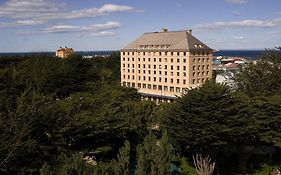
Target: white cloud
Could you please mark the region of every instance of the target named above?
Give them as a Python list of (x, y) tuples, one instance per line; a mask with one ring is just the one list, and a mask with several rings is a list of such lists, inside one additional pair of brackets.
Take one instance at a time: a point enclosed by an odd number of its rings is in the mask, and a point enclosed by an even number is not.
[(80, 18), (95, 18), (93, 17), (108, 15), (112, 13), (133, 11), (134, 9), (133, 7), (121, 5), (110, 4), (106, 4), (99, 8), (94, 7), (85, 9), (74, 10), (70, 11), (66, 11), (66, 4), (62, 3), (57, 0), (8, 0), (4, 5), (0, 6), (0, 17), (12, 19), (19, 19), (30, 20), (43, 21), (47, 22), (51, 20), (79, 19)]
[(248, 2), (248, 0), (224, 0), (227, 2), (237, 4), (244, 4)]
[(102, 31), (100, 32), (95, 33), (91, 34), (94, 36), (101, 37), (113, 36), (117, 34), (114, 32), (106, 31)]
[(243, 36), (234, 36), (233, 38), (237, 40), (242, 40), (246, 38)]
[(243, 28), (248, 27), (248, 28), (252, 27), (259, 28), (277, 27), (281, 27), (281, 18), (276, 18), (278, 19), (266, 20), (246, 20), (238, 21), (224, 22), (220, 22), (208, 23), (195, 26), (196, 29), (201, 30), (215, 30), (233, 28)]
[(62, 33), (79, 32), (91, 32), (98, 33), (106, 35), (107, 34), (108, 36), (109, 32), (109, 31), (106, 30), (111, 30), (120, 28), (121, 26), (122, 25), (118, 22), (114, 21), (109, 21), (109, 22), (102, 24), (94, 24), (86, 26), (77, 26), (63, 25), (59, 25), (53, 26), (43, 29), (42, 33)]
[(241, 15), (240, 12), (236, 11), (231, 12), (236, 16), (240, 16)]

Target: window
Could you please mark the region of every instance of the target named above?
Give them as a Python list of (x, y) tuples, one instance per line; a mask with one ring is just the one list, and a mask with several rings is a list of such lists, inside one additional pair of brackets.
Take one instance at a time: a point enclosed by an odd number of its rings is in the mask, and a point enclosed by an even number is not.
[(186, 77), (186, 72), (183, 73), (184, 77)]
[(152, 71), (148, 70), (148, 74), (151, 74), (151, 72)]
[(159, 58), (159, 62), (163, 61), (161, 60), (163, 59)]
[(144, 63), (145, 62), (145, 58), (143, 58)]
[(134, 78), (134, 74), (132, 77), (133, 81), (135, 77)]
[(156, 75), (156, 71), (154, 71), (154, 75)]
[(151, 67), (150, 63), (148, 66), (149, 70)]
[(171, 66), (171, 70), (173, 70), (173, 66)]
[(165, 78), (165, 82), (167, 82), (167, 78)]
[(171, 52), (171, 56), (173, 56), (173, 52)]
[(134, 61), (134, 58), (132, 58), (132, 61)]
[(177, 78), (177, 84), (181, 83), (180, 82), (179, 78), (178, 80)]
[(151, 81), (151, 77), (148, 77), (148, 81)]
[(171, 76), (175, 75), (172, 73), (174, 72), (169, 73), (171, 74)]
[(183, 66), (183, 70), (186, 71), (186, 66)]
[(156, 77), (154, 77), (154, 82), (156, 82)]
[(200, 64), (198, 67), (198, 70), (200, 70)]
[(186, 59), (183, 59), (183, 62), (186, 63)]
[(179, 54), (181, 53), (177, 52), (177, 56), (181, 55)]
[(154, 65), (154, 69), (156, 69), (156, 65)]
[(123, 82), (123, 86), (126, 86), (126, 82)]
[(161, 52), (159, 52), (160, 57), (161, 56)]
[(149, 63), (151, 60), (151, 58), (148, 58)]
[(126, 78), (124, 74), (123, 76), (124, 80)]
[(177, 63), (181, 62), (180, 61), (180, 59), (177, 59)]
[(140, 64), (138, 64), (138, 68), (140, 68)]
[(170, 89), (171, 92), (174, 92), (174, 87), (171, 86)]
[(164, 91), (168, 91), (168, 86), (164, 86)]
[(142, 87), (145, 88), (146, 88), (146, 84), (143, 84)]
[(195, 66), (193, 66), (193, 71), (195, 71)]
[(156, 62), (156, 58), (154, 58), (154, 62)]
[(132, 87), (135, 87), (135, 83), (132, 83)]
[(193, 79), (193, 84), (195, 84), (195, 79)]
[(146, 79), (146, 77), (144, 75), (143, 78), (144, 82)]
[(161, 71), (159, 71), (159, 75), (161, 75)]
[(160, 84), (158, 87), (158, 90), (162, 90), (162, 86)]
[(128, 75), (127, 78), (130, 79), (130, 75)]
[(180, 66), (177, 66), (177, 70), (180, 70)]
[(167, 62), (167, 58), (165, 58), (164, 61)]
[(140, 61), (140, 58), (138, 58), (138, 61)]
[(177, 72), (177, 76), (180, 76), (180, 74), (181, 73)]
[(130, 82), (127, 82), (127, 86), (130, 87)]
[(151, 89), (151, 84), (148, 84), (148, 89)]
[(165, 52), (165, 56), (167, 56), (167, 52)]
[(123, 52), (123, 55), (125, 55), (125, 52)]
[(138, 73), (140, 73), (140, 70), (138, 70)]
[(157, 90), (157, 85), (153, 85), (153, 89), (156, 90)]
[(127, 58), (128, 61), (130, 61), (130, 58)]
[(176, 92), (180, 92), (180, 87), (176, 87)]
[(186, 56), (186, 52), (183, 52), (183, 55)]
[(130, 73), (130, 69), (128, 69), (127, 72)]
[(159, 77), (159, 82), (161, 82), (161, 77)]
[(145, 68), (145, 64), (143, 64), (143, 68)]
[(170, 82), (173, 83), (173, 79), (170, 79)]
[(183, 84), (185, 85), (186, 84), (186, 80), (183, 80)]
[(130, 68), (130, 64), (128, 64), (128, 68)]
[(171, 59), (171, 62), (173, 62), (173, 59)]
[(143, 74), (147, 73), (145, 72), (147, 71), (143, 70)]
[(165, 71), (165, 75), (167, 75), (167, 71)]
[(141, 80), (141, 76), (138, 76), (138, 80)]
[(209, 65), (207, 65), (207, 69), (209, 69)]
[(165, 70), (167, 70), (167, 65), (165, 65)]
[(132, 64), (132, 68), (134, 68), (134, 64)]
[(125, 61), (125, 57), (123, 57), (123, 61)]
[(123, 64), (123, 67), (125, 67), (125, 64)]
[(162, 69), (162, 65), (159, 65), (159, 69)]

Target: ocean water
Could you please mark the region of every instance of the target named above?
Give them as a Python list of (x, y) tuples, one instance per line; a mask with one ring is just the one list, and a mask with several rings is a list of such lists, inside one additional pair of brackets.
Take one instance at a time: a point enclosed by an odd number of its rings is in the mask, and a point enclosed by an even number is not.
[(250, 59), (255, 59), (265, 51), (263, 50), (221, 50), (221, 51), (213, 53), (214, 56), (232, 57), (242, 57)]
[[(213, 53), (214, 56), (233, 57), (244, 57), (250, 59), (256, 59), (258, 55), (259, 55), (265, 50), (221, 50), (221, 51)], [(0, 53), (0, 56), (21, 56), (38, 55), (55, 55), (55, 52), (16, 52), (14, 53)], [(105, 55), (109, 55), (114, 51), (78, 51), (74, 53), (84, 56), (91, 55), (96, 55), (100, 56)]]

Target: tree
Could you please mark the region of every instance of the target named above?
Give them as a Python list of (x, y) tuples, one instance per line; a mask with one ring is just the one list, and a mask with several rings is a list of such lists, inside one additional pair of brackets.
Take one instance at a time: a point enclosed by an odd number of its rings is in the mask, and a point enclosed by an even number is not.
[(166, 110), (164, 114), (163, 124), (169, 135), (175, 141), (175, 145), (183, 151), (187, 151), (187, 149), (197, 152), (201, 152), (212, 155), (215, 154), (219, 147), (227, 144), (227, 141), (232, 130), (230, 128), (233, 124), (233, 120), (235, 120), (238, 109), (237, 102), (228, 88), (224, 85), (216, 84), (211, 81), (209, 81), (199, 88), (189, 90), (187, 94), (180, 98)]
[(171, 170), (170, 168), (171, 162), (173, 158), (173, 151), (172, 146), (169, 142), (168, 137), (166, 133), (164, 133), (164, 135), (158, 140), (155, 136), (151, 134), (146, 137), (143, 143), (137, 146), (137, 167), (136, 171), (137, 175), (154, 175), (171, 174)]
[(197, 155), (193, 156), (193, 159), (196, 170), (199, 175), (212, 175), (213, 172), (215, 167), (215, 162), (212, 162), (211, 158), (209, 156), (203, 157), (203, 156), (199, 154), (195, 154)]
[(238, 91), (243, 92), (251, 97), (255, 96), (266, 95), (264, 96), (271, 95), (281, 95), (281, 79), (280, 75), (281, 71), (281, 53), (280, 48), (277, 50), (267, 50), (260, 56), (256, 62), (250, 63), (242, 68), (238, 73), (238, 74), (233, 77), (236, 83)]

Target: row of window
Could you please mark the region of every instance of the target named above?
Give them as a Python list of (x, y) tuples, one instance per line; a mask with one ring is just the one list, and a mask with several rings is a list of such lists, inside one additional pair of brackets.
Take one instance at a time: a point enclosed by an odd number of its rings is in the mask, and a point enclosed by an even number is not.
[[(195, 63), (197, 59), (198, 63), (201, 62), (205, 62), (205, 61), (209, 62), (210, 60), (210, 58), (194, 58), (193, 61), (193, 63)], [(152, 60), (151, 58), (142, 58), (143, 63), (144, 62), (146, 61), (151, 62)], [(131, 61), (135, 61), (135, 58), (131, 58), (130, 60), (129, 56), (127, 59), (128, 63), (131, 59)], [(178, 59), (175, 59), (177, 63), (181, 63), (180, 62), (181, 59), (177, 58)], [(174, 58), (169, 58), (170, 63), (171, 62), (174, 62)], [(158, 62), (162, 62), (162, 58), (158, 58), (158, 59)], [(168, 62), (168, 58), (164, 58), (164, 62)], [(156, 62), (157, 60), (156, 58), (153, 58), (153, 63), (154, 62)], [(184, 57), (183, 62), (184, 63), (186, 63), (186, 59)], [(126, 59), (127, 58), (123, 57), (123, 61), (126, 61)], [(141, 60), (141, 58), (138, 58), (139, 63)]]
[[(157, 75), (157, 71), (153, 70), (155, 71), (147, 70), (149, 71), (143, 70), (142, 73), (144, 74), (148, 73), (149, 74)], [(174, 72), (170, 72), (171, 77), (172, 76), (177, 75), (175, 76), (180, 76), (180, 72), (175, 72), (175, 75)], [(198, 73), (197, 71), (197, 75), (200, 76), (200, 75), (203, 76), (205, 75), (205, 72), (203, 71), (199, 71)], [(128, 73), (135, 73), (135, 71), (136, 70), (132, 69), (132, 72), (131, 72), (129, 68), (127, 71)], [(158, 71), (158, 75), (162, 75), (162, 71)], [(166, 71), (164, 71), (164, 75), (166, 75), (167, 77), (168, 73), (167, 71)], [(186, 72), (182, 72), (184, 77), (186, 77)], [(196, 72), (193, 72), (193, 78), (196, 75)], [(207, 76), (209, 75), (209, 71), (206, 71)], [(125, 73), (125, 69), (123, 69), (123, 74), (126, 74)], [(141, 70), (138, 70), (139, 75), (141, 72)], [(124, 76), (126, 75), (124, 75), (122, 75)]]
[[(209, 65), (200, 65), (196, 66), (193, 66), (193, 71), (195, 71), (197, 66), (197, 70), (201, 70), (202, 69), (203, 71), (206, 67), (207, 71), (209, 69)], [(180, 68), (181, 66), (177, 66), (171, 65), (170, 68), (170, 70), (174, 70), (174, 66), (176, 69), (177, 70), (181, 70), (181, 68)], [(149, 65), (143, 64), (142, 67), (144, 70), (146, 67), (146, 65), (148, 69), (151, 69), (152, 65), (148, 64)], [(182, 69), (184, 71), (186, 71), (187, 70), (187, 66), (182, 66)], [(163, 65), (164, 66), (164, 70), (168, 70), (168, 65)], [(159, 65), (158, 64), (158, 69), (160, 70), (162, 69), (162, 65)], [(157, 69), (157, 65), (153, 65), (153, 68), (154, 70)], [(123, 64), (122, 68), (123, 67), (124, 70), (126, 68), (126, 64)], [(131, 64), (132, 68), (135, 68), (135, 64)], [(141, 68), (141, 64), (138, 64), (138, 68), (140, 69)], [(130, 68), (130, 64), (127, 64), (127, 68)]]
[[(138, 80), (141, 81), (147, 81), (160, 82), (160, 83), (163, 82), (168, 83), (168, 78), (157, 77), (153, 77), (147, 76), (149, 77), (143, 76), (138, 76)], [(199, 77), (196, 79), (194, 78), (192, 83), (194, 83), (192, 84), (201, 83), (205, 81), (205, 77), (204, 79), (203, 75), (201, 80)], [(169, 78), (169, 83), (175, 83), (180, 84), (180, 79)], [(131, 77), (133, 81), (134, 79), (135, 81), (135, 77), (133, 74), (132, 76), (128, 75), (127, 74), (127, 78), (129, 81)], [(187, 84), (187, 80), (185, 79), (183, 79), (182, 82), (183, 85)], [(126, 75), (123, 75), (123, 79), (126, 79)], [(208, 76), (206, 79), (208, 80)], [(157, 80), (158, 78), (158, 81)]]
[[(188, 52), (170, 52), (167, 51), (163, 52), (124, 52), (120, 53), (124, 56), (127, 55), (146, 55), (151, 56), (149, 55), (158, 56), (156, 55), (162, 56), (160, 55), (169, 56), (167, 55), (172, 56), (186, 56)], [(190, 52), (190, 54), (195, 56), (198, 55), (211, 55), (211, 52), (205, 52), (193, 51), (195, 52)]]
[(178, 92), (185, 92), (189, 89), (185, 88), (184, 88), (169, 86), (156, 85), (150, 84), (143, 84), (139, 83), (138, 82), (137, 87), (135, 83), (125, 82), (123, 82), (123, 86), (131, 87), (136, 88), (150, 89), (162, 91)]

